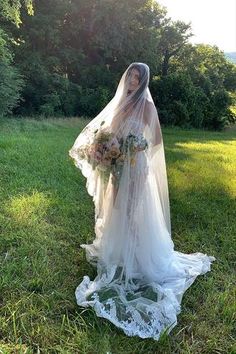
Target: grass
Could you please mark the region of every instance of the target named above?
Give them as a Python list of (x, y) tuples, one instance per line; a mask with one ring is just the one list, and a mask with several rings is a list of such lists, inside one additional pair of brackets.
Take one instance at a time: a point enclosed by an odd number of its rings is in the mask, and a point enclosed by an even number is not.
[(79, 132), (86, 123), (82, 118), (39, 120), (27, 119), (0, 119), (0, 231), (1, 235), (0, 254), (0, 353), (62, 353), (111, 354), (170, 353), (192, 354), (201, 353), (236, 353), (235, 334), (236, 313), (235, 270), (236, 210), (235, 206), (236, 186), (236, 145), (235, 132), (205, 132), (198, 130), (184, 130), (177, 128), (163, 128), (170, 196), (172, 228), (172, 235), (176, 250), (188, 253), (200, 251), (216, 257), (210, 272), (198, 277), (182, 298), (182, 313), (178, 317), (178, 324), (169, 335), (157, 342), (151, 339), (144, 340), (137, 337), (128, 337), (108, 321), (95, 315), (92, 308), (82, 308), (76, 304), (74, 291), (86, 273), (92, 278), (96, 275), (96, 270), (86, 262), (84, 251), (78, 246), (82, 243), (91, 242), (94, 237), (94, 211), (91, 197), (87, 193), (84, 178), (68, 156), (68, 152)]

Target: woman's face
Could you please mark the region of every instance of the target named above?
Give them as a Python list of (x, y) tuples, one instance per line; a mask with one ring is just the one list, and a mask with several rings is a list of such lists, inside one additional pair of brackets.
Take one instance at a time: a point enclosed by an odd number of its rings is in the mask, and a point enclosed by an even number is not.
[(129, 79), (128, 84), (129, 85), (128, 89), (131, 91), (132, 91), (136, 90), (139, 86), (140, 75), (138, 70), (134, 68), (132, 69), (131, 70), (131, 71), (129, 75)]

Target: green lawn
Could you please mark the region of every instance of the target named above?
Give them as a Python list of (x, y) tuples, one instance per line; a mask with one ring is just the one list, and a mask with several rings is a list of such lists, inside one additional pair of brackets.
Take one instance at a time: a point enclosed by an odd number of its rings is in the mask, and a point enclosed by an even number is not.
[(163, 128), (170, 196), (172, 228), (172, 235), (176, 250), (188, 253), (199, 251), (217, 257), (212, 266), (212, 271), (198, 277), (195, 282), (185, 293), (182, 304), (182, 311), (178, 318), (178, 324), (169, 335), (158, 342), (151, 339), (142, 340), (137, 337), (128, 337), (108, 321), (97, 317), (91, 308), (82, 308), (76, 304), (74, 291), (86, 273), (93, 279), (97, 271), (86, 262), (84, 250), (78, 247), (81, 243), (90, 242), (94, 239), (94, 214), (93, 203), (85, 188), (85, 180), (68, 155), (68, 151), (86, 122), (77, 118), (65, 119), (51, 119), (47, 121), (0, 119), (0, 229), (1, 236), (0, 251), (0, 353), (75, 353), (98, 354), (182, 353), (236, 353), (235, 337), (236, 309), (235, 271), (236, 225), (236, 132), (205, 132), (198, 130), (184, 130), (176, 128)]

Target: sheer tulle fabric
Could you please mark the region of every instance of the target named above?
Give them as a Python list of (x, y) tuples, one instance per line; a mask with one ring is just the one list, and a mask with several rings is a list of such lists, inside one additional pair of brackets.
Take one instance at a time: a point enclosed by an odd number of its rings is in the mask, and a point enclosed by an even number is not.
[[(93, 198), (95, 209), (95, 238), (91, 244), (80, 244), (85, 250), (87, 260), (97, 268), (97, 276), (91, 281), (88, 275), (84, 275), (82, 282), (77, 286), (75, 293), (78, 306), (92, 306), (98, 316), (106, 318), (130, 336), (136, 335), (142, 338), (152, 337), (157, 340), (164, 331), (170, 332), (177, 323), (177, 316), (180, 312), (182, 297), (187, 288), (192, 284), (198, 275), (208, 272), (215, 257), (198, 252), (190, 254), (186, 254), (176, 251), (171, 236), (170, 212), (167, 177), (163, 142), (159, 120), (148, 86), (149, 78), (149, 69), (146, 64), (138, 63), (143, 66), (144, 74), (140, 83), (142, 90), (127, 96), (128, 79), (128, 73), (133, 64), (126, 70), (121, 79), (114, 97), (99, 115), (92, 120), (79, 135), (69, 153), (76, 165), (87, 179), (86, 185), (88, 192)], [(93, 132), (101, 127), (103, 121), (102, 128), (114, 132), (117, 137), (126, 138), (130, 133), (144, 136), (148, 142), (147, 150), (136, 152), (134, 165), (129, 154), (124, 163), (118, 187), (114, 185), (111, 174), (109, 180), (105, 179), (102, 172), (92, 168), (90, 164), (78, 155), (78, 151), (85, 142), (91, 142), (93, 138)]]

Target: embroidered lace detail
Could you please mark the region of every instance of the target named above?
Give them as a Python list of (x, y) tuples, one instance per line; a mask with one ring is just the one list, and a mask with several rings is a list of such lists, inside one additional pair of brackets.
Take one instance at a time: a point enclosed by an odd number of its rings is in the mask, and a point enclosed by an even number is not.
[[(144, 279), (135, 279), (125, 287), (123, 282), (119, 278), (114, 276), (116, 268), (115, 265), (101, 275), (96, 277), (94, 281), (90, 281), (89, 276), (84, 276), (82, 281), (76, 289), (75, 293), (78, 305), (85, 307), (92, 306), (96, 312), (97, 316), (105, 318), (124, 331), (127, 336), (138, 336), (142, 338), (151, 338), (158, 340), (164, 331), (168, 333), (177, 325), (177, 316), (181, 311), (181, 302), (182, 296), (185, 291), (194, 281), (198, 274), (203, 274), (210, 270), (210, 266), (215, 257), (200, 253), (195, 253), (187, 256), (192, 258), (192, 265), (186, 263), (188, 258), (184, 258), (184, 254), (175, 251), (177, 257), (185, 261), (185, 268), (190, 270), (184, 272), (185, 276), (173, 278), (167, 278), (161, 283), (153, 282), (149, 283), (145, 283)], [(197, 272), (193, 262), (199, 267)]]

